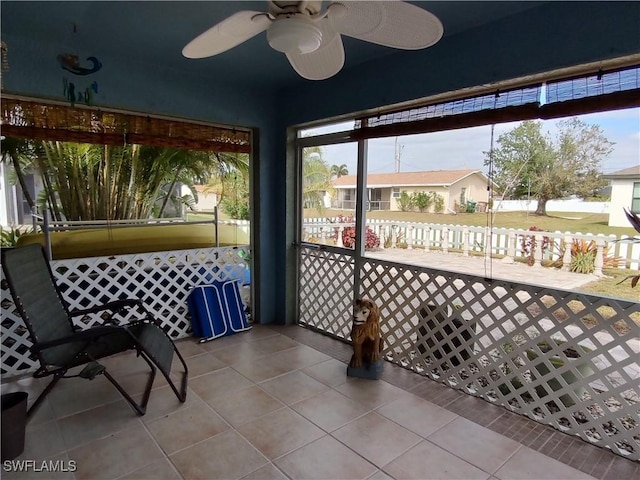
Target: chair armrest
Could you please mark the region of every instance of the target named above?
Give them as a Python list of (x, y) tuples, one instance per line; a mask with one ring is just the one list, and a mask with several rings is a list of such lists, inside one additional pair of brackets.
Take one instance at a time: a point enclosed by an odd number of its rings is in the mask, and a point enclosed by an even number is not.
[(85, 315), (99, 312), (109, 310), (115, 313), (122, 309), (126, 307), (143, 306), (142, 301), (138, 299), (123, 299), (106, 303), (106, 304), (96, 306), (85, 309), (71, 311), (70, 314), (72, 317)]

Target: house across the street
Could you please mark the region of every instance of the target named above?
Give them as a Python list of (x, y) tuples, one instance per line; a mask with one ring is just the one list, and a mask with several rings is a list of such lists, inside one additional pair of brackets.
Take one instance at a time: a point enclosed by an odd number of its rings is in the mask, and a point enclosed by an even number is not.
[[(444, 207), (441, 213), (455, 213), (457, 205), (463, 205), (473, 201), (481, 207), (486, 207), (489, 194), (487, 187), (489, 180), (480, 170), (465, 170), (445, 170), (410, 172), (384, 173), (373, 173), (367, 175), (368, 210), (386, 210), (397, 211), (401, 210), (398, 200), (404, 190), (410, 195), (419, 192), (434, 193), (442, 197)], [(355, 209), (356, 175), (346, 175), (332, 181), (335, 192), (331, 207), (339, 209)], [(428, 211), (434, 211), (433, 203)]]
[(611, 190), (610, 211), (608, 225), (614, 227), (628, 227), (630, 226), (623, 209), (625, 207), (631, 210), (633, 213), (640, 214), (640, 165), (637, 165), (611, 173), (602, 177), (611, 181)]

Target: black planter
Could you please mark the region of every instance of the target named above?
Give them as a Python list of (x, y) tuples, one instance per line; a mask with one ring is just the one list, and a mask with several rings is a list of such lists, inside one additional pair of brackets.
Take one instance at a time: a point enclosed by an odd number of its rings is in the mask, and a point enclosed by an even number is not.
[(1, 405), (2, 409), (1, 418), (1, 461), (12, 460), (19, 456), (24, 450), (26, 421), (27, 403), (28, 394), (25, 392), (15, 392), (1, 395)]

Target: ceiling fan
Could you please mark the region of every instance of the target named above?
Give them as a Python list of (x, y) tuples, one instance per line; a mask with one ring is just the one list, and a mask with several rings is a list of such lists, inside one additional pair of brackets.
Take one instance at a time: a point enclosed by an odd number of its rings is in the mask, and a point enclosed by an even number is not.
[(443, 26), (437, 17), (424, 9), (403, 1), (329, 1), (323, 11), (321, 0), (303, 1), (286, 1), (268, 0), (268, 12), (248, 11), (239, 11), (202, 33), (183, 48), (182, 53), (186, 58), (204, 58), (222, 53), (244, 42), (266, 30), (268, 43), (274, 49), (284, 53), (295, 71), (304, 78), (311, 80), (321, 80), (331, 77), (340, 71), (344, 64), (345, 55), (341, 35), (345, 35), (372, 43), (395, 48), (411, 50), (426, 48), (436, 43), (443, 36)]

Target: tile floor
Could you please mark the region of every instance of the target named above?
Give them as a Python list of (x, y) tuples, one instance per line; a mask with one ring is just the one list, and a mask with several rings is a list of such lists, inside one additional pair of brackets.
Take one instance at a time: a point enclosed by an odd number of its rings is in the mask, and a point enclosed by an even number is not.
[[(18, 459), (36, 461), (36, 465), (76, 466), (75, 472), (18, 472), (3, 470), (2, 478), (139, 479), (431, 479), (539, 479), (638, 478), (638, 465), (580, 441), (577, 446), (564, 435), (511, 414), (485, 402), (454, 391), (387, 363), (381, 381), (347, 378), (345, 361), (350, 355), (350, 346), (300, 327), (271, 327), (255, 325), (252, 330), (203, 344), (188, 339), (178, 342), (191, 370), (187, 403), (180, 404), (164, 381), (156, 380), (146, 415), (139, 418), (102, 376), (94, 380), (66, 379), (57, 386), (27, 427), (25, 452)], [(128, 354), (107, 360), (107, 368), (132, 392), (140, 395), (144, 383), (143, 362)], [(30, 391), (31, 400), (43, 383), (26, 379), (18, 385), (3, 385), (3, 392), (18, 388)]]

